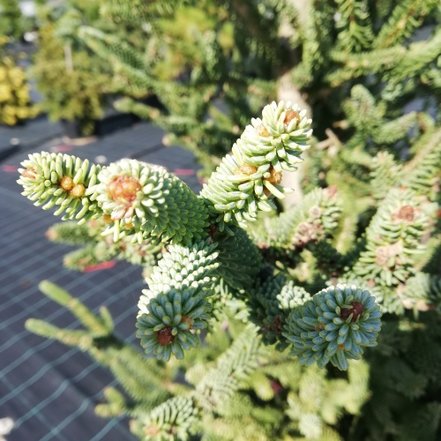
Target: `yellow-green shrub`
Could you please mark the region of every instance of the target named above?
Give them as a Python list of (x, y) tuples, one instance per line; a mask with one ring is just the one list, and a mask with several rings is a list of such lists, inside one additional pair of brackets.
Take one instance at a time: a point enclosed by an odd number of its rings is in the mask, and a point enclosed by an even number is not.
[(29, 87), (24, 70), (19, 66), (15, 62), (11, 57), (5, 56), (0, 62), (0, 123), (12, 126), (25, 120), (34, 117), (37, 113), (36, 108), (31, 104)]

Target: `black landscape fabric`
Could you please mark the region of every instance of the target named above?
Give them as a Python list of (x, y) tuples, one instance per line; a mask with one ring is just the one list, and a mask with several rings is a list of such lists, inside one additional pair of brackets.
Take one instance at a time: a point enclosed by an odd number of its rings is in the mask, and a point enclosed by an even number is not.
[[(195, 189), (199, 184), (194, 174), (187, 171), (195, 168), (195, 163), (190, 153), (178, 148), (166, 148), (161, 144), (162, 132), (151, 124), (141, 123), (84, 146), (73, 146), (59, 140), (48, 143), (42, 130), (39, 146), (24, 143), (11, 155), (0, 159), (0, 278), (0, 418), (13, 418), (14, 428), (7, 437), (7, 441), (111, 441), (136, 439), (130, 434), (126, 419), (102, 419), (95, 415), (94, 408), (102, 399), (102, 388), (115, 384), (111, 374), (78, 350), (34, 335), (24, 329), (24, 322), (30, 317), (47, 320), (57, 326), (73, 328), (80, 327), (75, 317), (38, 292), (38, 282), (47, 279), (65, 288), (94, 310), (103, 305), (108, 307), (115, 321), (117, 334), (136, 345), (135, 330), (136, 305), (142, 288), (141, 268), (118, 262), (114, 268), (82, 274), (62, 268), (62, 256), (71, 248), (50, 243), (45, 237), (46, 228), (58, 220), (52, 214), (35, 207), (20, 194), (20, 189), (16, 182), (18, 164), (32, 151), (49, 150), (62, 151), (93, 160), (97, 158), (108, 163), (123, 157), (131, 157), (166, 166), (170, 170), (187, 169), (184, 179)], [(26, 139), (26, 131), (35, 131), (31, 124), (21, 128), (22, 137)], [(0, 139), (7, 139), (10, 129), (1, 129)]]

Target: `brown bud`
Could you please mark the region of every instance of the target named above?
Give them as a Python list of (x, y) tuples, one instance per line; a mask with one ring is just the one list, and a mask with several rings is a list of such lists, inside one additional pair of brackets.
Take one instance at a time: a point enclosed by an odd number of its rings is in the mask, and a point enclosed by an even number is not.
[(165, 327), (157, 332), (156, 334), (158, 343), (162, 346), (166, 346), (172, 343), (174, 339), (174, 337), (172, 333), (172, 328), (170, 327)]
[(331, 185), (324, 190), (324, 191), (327, 195), (327, 196), (331, 198), (335, 196), (337, 193), (337, 186), (335, 185)]
[(113, 221), (110, 215), (108, 214), (104, 214), (102, 218), (104, 222), (104, 223), (109, 224), (113, 223)]
[(266, 180), (272, 184), (280, 184), (282, 180), (282, 172), (277, 171), (271, 166), (269, 170), (270, 173), (270, 177), (266, 179)]
[(377, 265), (387, 268), (392, 268), (395, 264), (395, 259), (403, 252), (403, 247), (400, 242), (392, 244), (378, 247), (376, 251), (376, 256), (375, 261)]
[(352, 313), (352, 317), (351, 322), (353, 322), (357, 320), (363, 312), (364, 311), (364, 307), (362, 303), (358, 302), (353, 302), (350, 308), (345, 308), (341, 309), (340, 318), (346, 321)]
[(35, 179), (37, 176), (37, 172), (35, 168), (35, 167), (32, 166), (26, 169), (21, 173), (23, 177), (31, 179)]
[(277, 395), (283, 391), (283, 387), (279, 382), (275, 380), (271, 380), (270, 384), (273, 391), (275, 395)]
[(320, 216), (322, 212), (321, 208), (318, 206), (312, 206), (309, 211), (309, 215), (314, 219), (318, 219)]
[(188, 327), (188, 329), (191, 329), (193, 325), (193, 319), (191, 317), (187, 316), (184, 315), (181, 320), (181, 323), (185, 323)]
[(112, 200), (122, 202), (132, 202), (136, 197), (137, 193), (141, 190), (141, 186), (139, 182), (136, 178), (129, 176), (115, 176), (108, 186), (108, 195)]
[(266, 127), (262, 125), (261, 124), (258, 128), (258, 134), (263, 137), (267, 137), (271, 135), (270, 134)]
[(208, 233), (211, 239), (214, 239), (218, 231), (218, 228), (216, 224), (211, 224), (209, 227)]
[(239, 169), (239, 171), (243, 174), (247, 175), (251, 175), (255, 173), (257, 170), (258, 169), (254, 166), (246, 164), (243, 164)]
[(77, 184), (70, 190), (69, 194), (74, 197), (79, 198), (85, 195), (85, 186), (82, 184)]
[(367, 282), (368, 287), (373, 288), (376, 286), (376, 283), (374, 279), (368, 279)]
[(45, 235), (47, 239), (51, 241), (55, 241), (58, 237), (58, 235), (55, 229), (54, 228), (50, 228), (46, 231)]
[(317, 323), (314, 328), (315, 328), (316, 331), (320, 331), (324, 329), (325, 327), (326, 326), (322, 323)]
[(284, 124), (287, 125), (294, 119), (295, 119), (298, 121), (300, 120), (300, 116), (299, 113), (291, 109), (290, 109), (286, 111), (284, 120)]
[(280, 334), (282, 330), (283, 324), (282, 319), (280, 315), (276, 315), (271, 325), (271, 330), (277, 334)]
[(408, 205), (404, 205), (406, 206), (402, 206), (396, 215), (397, 219), (406, 221), (410, 222), (414, 220), (415, 214), (415, 210), (412, 206)]
[(74, 183), (72, 178), (68, 176), (63, 176), (61, 179), (59, 184), (62, 189), (63, 187), (63, 190), (68, 191), (68, 192), (72, 190), (75, 184)]
[(160, 429), (159, 427), (155, 425), (150, 425), (152, 426), (146, 426), (144, 429), (144, 433), (150, 437), (153, 437), (159, 434), (160, 433)]

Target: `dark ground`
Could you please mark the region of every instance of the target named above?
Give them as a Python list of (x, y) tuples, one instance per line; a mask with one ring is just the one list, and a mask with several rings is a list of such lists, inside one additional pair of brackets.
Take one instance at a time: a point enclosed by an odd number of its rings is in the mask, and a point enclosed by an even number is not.
[[(71, 248), (49, 243), (44, 235), (47, 228), (57, 220), (52, 214), (35, 207), (20, 194), (20, 188), (16, 182), (18, 165), (30, 152), (43, 150), (61, 151), (93, 160), (97, 159), (107, 163), (123, 157), (134, 157), (148, 162), (160, 164), (175, 172), (194, 188), (198, 188), (199, 184), (194, 172), (196, 166), (191, 154), (177, 147), (164, 147), (161, 143), (162, 131), (147, 123), (140, 123), (86, 145), (74, 146), (53, 138), (60, 135), (60, 127), (41, 119), (15, 129), (0, 128), (0, 372), (0, 419), (7, 417), (14, 419), (14, 429), (6, 437), (8, 441), (123, 441), (135, 439), (128, 430), (127, 420), (121, 419), (105, 420), (95, 416), (94, 407), (102, 398), (101, 390), (112, 382), (112, 376), (87, 356), (75, 349), (35, 336), (24, 329), (24, 322), (31, 317), (47, 320), (58, 326), (76, 328), (79, 324), (69, 313), (42, 295), (36, 287), (41, 280), (47, 279), (65, 288), (95, 310), (102, 305), (107, 306), (112, 314), (119, 335), (136, 344), (135, 331), (136, 304), (143, 285), (140, 268), (121, 263), (110, 269), (86, 273), (68, 271), (62, 267), (62, 255)], [(20, 148), (10, 149), (10, 137), (20, 137)]]

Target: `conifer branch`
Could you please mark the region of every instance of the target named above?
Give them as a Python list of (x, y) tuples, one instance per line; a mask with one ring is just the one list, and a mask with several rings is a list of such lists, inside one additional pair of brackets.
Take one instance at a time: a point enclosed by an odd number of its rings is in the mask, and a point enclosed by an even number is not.
[(216, 260), (217, 255), (216, 246), (207, 242), (203, 242), (190, 248), (171, 245), (148, 277), (149, 289), (144, 291), (138, 304), (139, 310), (137, 321), (137, 334), (146, 353), (152, 353), (158, 358), (167, 361), (173, 353), (178, 359), (184, 357), (184, 350), (197, 345), (199, 341), (198, 336), (201, 329), (207, 328), (210, 315), (211, 307), (205, 298), (212, 295), (213, 285), (216, 279), (215, 274), (218, 264)]
[(425, 134), (415, 144), (416, 152), (414, 156), (408, 163), (403, 166), (403, 171), (401, 176), (404, 181), (403, 185), (407, 186), (419, 195), (428, 195), (431, 200), (436, 200), (436, 196), (441, 178), (439, 171), (441, 167), (441, 128), (437, 127)]
[(407, 53), (406, 48), (398, 45), (383, 49), (377, 49), (376, 51), (364, 52), (357, 54), (349, 54), (342, 51), (334, 51), (331, 55), (333, 61), (337, 64), (338, 68), (326, 74), (325, 79), (331, 86), (335, 87), (339, 86), (345, 82), (371, 73), (376, 73), (389, 70), (399, 62), (397, 61), (404, 58)]
[(97, 183), (88, 190), (92, 198), (98, 202), (104, 213), (109, 215), (113, 223), (112, 228), (115, 240), (126, 234), (136, 233), (139, 241), (143, 238), (155, 237), (163, 241), (173, 240), (178, 243), (183, 242), (188, 243), (206, 236), (204, 230), (207, 226), (208, 214), (203, 203), (185, 183), (159, 166), (151, 165), (135, 160), (124, 159), (104, 168), (99, 173)]
[(329, 54), (333, 44), (334, 19), (335, 7), (328, 2), (318, 0), (306, 3), (307, 10), (306, 19), (299, 21), (303, 49), (302, 60), (300, 64), (293, 69), (293, 75), (294, 83), (304, 86), (311, 84), (321, 74), (321, 70), (327, 68), (329, 64)]
[[(152, 268), (147, 278), (149, 289), (144, 291), (139, 303), (137, 333), (145, 352), (163, 360), (168, 360), (172, 354), (182, 359), (185, 350), (198, 344), (201, 330), (206, 329), (212, 314), (213, 301), (208, 299), (215, 293), (214, 302), (219, 300), (219, 294), (226, 286), (232, 295), (245, 300), (256, 288), (256, 279), (261, 269), (262, 261), (257, 249), (244, 232), (234, 224), (246, 225), (246, 221), (255, 219), (259, 211), (272, 209), (272, 198), (283, 198), (283, 189), (280, 185), (282, 171), (294, 169), (308, 145), (311, 136), (310, 121), (298, 107), (283, 103), (266, 106), (260, 119), (254, 119), (204, 187), (199, 198), (183, 182), (160, 167), (133, 160), (125, 159), (96, 171), (92, 179), (87, 178), (88, 164), (67, 155), (43, 155), (31, 157), (38, 166), (44, 157), (44, 166), (39, 169), (28, 161), (23, 164), (22, 175), (26, 175), (25, 170), (32, 170), (32, 181), (22, 182), (31, 194), (38, 170), (42, 175), (51, 169), (71, 170), (73, 162), (79, 170), (71, 180), (88, 184), (83, 193), (101, 215), (101, 222), (92, 223), (89, 230), (77, 232), (80, 236), (85, 234), (95, 238), (96, 242), (66, 257), (67, 263), (80, 269), (91, 264), (114, 257), (130, 259), (127, 254), (136, 245), (140, 263), (151, 264)], [(281, 247), (301, 246), (324, 239), (336, 228), (340, 211), (333, 192), (329, 190), (317, 190), (306, 197), (303, 203), (294, 212), (282, 215), (278, 221), (282, 231)], [(261, 306), (275, 310), (261, 319), (264, 326), (272, 326), (279, 316), (287, 316), (286, 307), (297, 311), (298, 302), (307, 300), (308, 294), (300, 288), (288, 284), (278, 298), (276, 293), (269, 304), (256, 294)], [(96, 328), (95, 333), (109, 333), (106, 320), (95, 323), (94, 316), (75, 304), (73, 311)], [(67, 241), (72, 233), (68, 228), (53, 230), (52, 234)], [(103, 231), (113, 231), (113, 242), (101, 238)], [(130, 247), (130, 238), (137, 238), (140, 243)], [(58, 301), (67, 303), (69, 298), (66, 292)], [(157, 261), (161, 246), (166, 246), (161, 259)]]
[(93, 338), (90, 333), (91, 332), (80, 330), (73, 330), (63, 329), (50, 324), (42, 320), (32, 319), (26, 320), (26, 329), (33, 333), (46, 338), (55, 339), (66, 345), (77, 347), (84, 351), (85, 351), (91, 348), (93, 343)]
[(317, 242), (329, 236), (336, 230), (341, 214), (341, 209), (335, 189), (331, 188), (326, 189), (316, 189), (307, 194), (299, 204), (283, 213), (277, 217), (264, 217), (255, 229), (252, 225), (251, 231), (254, 239), (260, 247), (270, 247), (283, 248), (291, 251), (293, 246), (298, 249), (302, 249), (309, 244)]
[(20, 176), (18, 183), (23, 186), (23, 195), (29, 198), (36, 206), (40, 206), (44, 209), (57, 208), (54, 214), (59, 215), (64, 214), (62, 219), (85, 219), (98, 216), (102, 213), (97, 204), (87, 195), (87, 190), (97, 182), (97, 177), (100, 167), (96, 165), (89, 165), (89, 161), (68, 155), (42, 152), (29, 155), (29, 159), (23, 161), (22, 166), (19, 170)]
[(115, 388), (111, 387), (107, 387), (103, 390), (103, 394), (106, 402), (98, 404), (95, 408), (95, 413), (101, 417), (106, 418), (117, 417), (123, 415), (128, 412), (128, 406), (126, 402), (125, 397)]
[(284, 197), (284, 192), (280, 184), (283, 170), (294, 170), (301, 159), (302, 152), (308, 148), (312, 132), (310, 128), (311, 120), (305, 117), (306, 112), (291, 104), (282, 102), (278, 104), (274, 103), (265, 107), (262, 113), (262, 118), (253, 119), (252, 124), (247, 126), (242, 135), (232, 148), (232, 153), (226, 156), (203, 188), (201, 196), (211, 202), (215, 211), (219, 212), (218, 220), (225, 222), (236, 222), (241, 226), (245, 226), (247, 221), (255, 221), (258, 211), (271, 211), (274, 207), (272, 201), (274, 197), (280, 199)]
[(396, 162), (391, 154), (387, 152), (379, 152), (373, 159), (372, 169), (370, 174), (372, 193), (373, 197), (379, 201), (383, 200), (391, 188), (397, 184), (401, 174), (401, 167)]
[(83, 245), (87, 244), (92, 237), (89, 229), (88, 224), (83, 224), (79, 225), (77, 222), (71, 221), (64, 222), (60, 222), (53, 225), (46, 231), (46, 237), (51, 241), (56, 243), (60, 243), (70, 245)]
[(348, 51), (355, 52), (359, 52), (370, 47), (371, 42), (373, 39), (373, 33), (370, 24), (369, 19), (368, 2), (365, 0), (337, 0), (338, 8), (338, 12), (337, 29), (339, 30), (338, 39), (339, 46)]
[(27, 320), (26, 326), (28, 330), (44, 337), (57, 340), (67, 345), (77, 347), (88, 353), (100, 363), (109, 368), (132, 399), (146, 407), (151, 408), (168, 398), (170, 394), (162, 377), (167, 374), (167, 369), (163, 369), (156, 361), (143, 359), (135, 349), (121, 341), (113, 335), (113, 321), (107, 309), (102, 307), (99, 315), (95, 314), (85, 305), (57, 286), (45, 281), (42, 285), (42, 291), (46, 296), (69, 309), (86, 328), (79, 330), (64, 329), (52, 325), (43, 320), (31, 319)]
[(348, 359), (360, 359), (363, 352), (363, 347), (375, 346), (377, 336), (380, 330), (381, 324), (380, 320), (381, 312), (372, 295), (367, 291), (359, 289), (354, 286), (338, 286), (326, 289), (314, 295), (312, 299), (292, 311), (287, 320), (283, 334), (292, 344), (292, 353), (299, 357), (300, 362), (308, 365), (317, 362), (319, 366), (324, 366), (329, 362), (343, 371), (348, 368)]
[[(63, 329), (33, 318), (26, 327), (40, 335), (83, 350), (112, 372), (122, 388), (109, 388), (97, 410), (103, 416), (129, 416), (134, 434), (148, 440), (257, 441), (304, 439), (438, 440), (441, 409), (435, 395), (441, 381), (440, 317), (441, 311), (439, 194), (441, 159), (438, 101), (441, 88), (439, 10), (436, 0), (313, 0), (305, 2), (286, 0), (163, 0), (105, 0), (68, 6), (46, 5), (41, 18), (47, 22), (38, 39), (45, 55), (52, 53), (52, 37), (69, 40), (73, 58), (94, 111), (105, 92), (122, 98), (116, 107), (152, 121), (167, 132), (163, 144), (175, 143), (188, 148), (203, 165), (206, 176), (219, 165), (198, 196), (164, 168), (125, 158), (104, 168), (64, 154), (34, 154), (21, 166), (19, 182), (28, 198), (74, 222), (56, 225), (46, 233), (51, 241), (84, 247), (65, 256), (67, 264), (78, 269), (109, 259), (121, 259), (143, 266), (147, 286), (140, 298), (136, 326), (142, 352), (116, 338), (112, 317), (104, 307), (96, 314), (65, 291), (46, 282), (41, 286), (46, 295), (72, 311), (84, 325), (81, 329)], [(302, 164), (298, 184), (304, 192), (290, 209), (277, 203), (288, 189), (281, 188), (281, 174)], [(316, 136), (333, 135), (309, 148), (312, 123), (301, 108), (286, 101), (264, 107), (283, 88), (309, 103)], [(65, 71), (62, 42), (59, 63), (46, 63), (46, 56), (37, 60), (46, 73), (53, 73), (48, 97), (55, 101), (59, 96), (52, 84)], [(74, 104), (67, 109), (83, 121), (91, 110)], [(72, 77), (62, 83), (61, 97), (79, 82)], [(106, 85), (90, 97), (97, 75)], [(382, 327), (378, 348), (369, 350), (365, 361), (358, 360), (365, 349), (376, 345)], [(158, 98), (160, 106), (149, 105), (151, 95)], [(10, 92), (0, 87), (0, 101)], [(248, 121), (263, 109), (262, 117)], [(349, 373), (338, 373), (330, 364)]]
[(70, 270), (80, 271), (84, 271), (93, 266), (112, 260), (115, 256), (115, 250), (108, 246), (107, 242), (103, 241), (93, 245), (89, 245), (79, 249), (70, 252), (64, 255), (63, 260), (63, 265)]
[(404, 281), (413, 273), (416, 260), (423, 250), (423, 236), (431, 225), (431, 219), (436, 208), (434, 204), (430, 203), (426, 198), (417, 196), (413, 192), (395, 188), (390, 191), (380, 206), (376, 214), (373, 218), (366, 232), (366, 249), (362, 253), (352, 269), (351, 274), (370, 280), (372, 283), (387, 287), (394, 286)]
[(78, 300), (70, 295), (69, 293), (58, 286), (46, 280), (39, 283), (39, 288), (46, 296), (60, 305), (68, 309), (92, 334), (97, 336), (109, 334), (112, 330), (113, 325), (109, 328), (107, 320), (104, 320), (94, 314)]
[(146, 95), (145, 91), (152, 87), (155, 81), (148, 74), (148, 68), (142, 57), (131, 47), (127, 44), (119, 40), (116, 36), (107, 34), (94, 28), (83, 26), (79, 29), (78, 35), (90, 48), (100, 54), (101, 57), (108, 60), (110, 59), (114, 65), (115, 71), (121, 76), (126, 77), (128, 87), (136, 94)]
[(424, 19), (438, 4), (437, 0), (405, 0), (400, 2), (395, 7), (386, 24), (381, 29), (373, 44), (374, 48), (383, 48), (398, 44), (403, 40), (411, 36), (415, 29), (417, 29), (422, 23)]
[(184, 441), (189, 439), (193, 426), (197, 420), (197, 414), (192, 398), (180, 396), (169, 399), (155, 408), (149, 413), (138, 418), (132, 426), (132, 431), (142, 439), (149, 440), (173, 441), (178, 439)]
[(257, 366), (261, 352), (260, 342), (256, 332), (256, 328), (250, 325), (243, 332), (234, 342), (231, 347), (218, 358), (215, 366), (211, 368), (197, 385), (195, 393), (195, 398), (199, 406), (203, 409), (212, 411), (228, 405), (228, 401), (238, 389), (242, 383)]
[(393, 67), (389, 73), (386, 73), (385, 77), (393, 84), (403, 81), (421, 74), (425, 69), (441, 55), (441, 30), (437, 29), (430, 40), (412, 43), (407, 50), (406, 56), (400, 59)]

